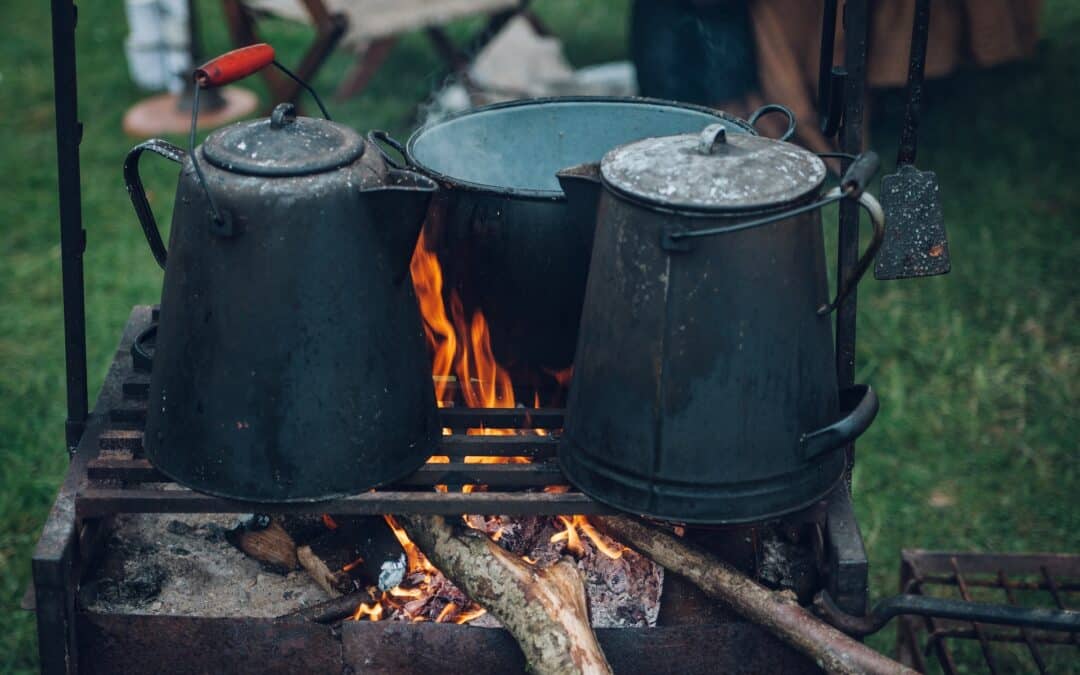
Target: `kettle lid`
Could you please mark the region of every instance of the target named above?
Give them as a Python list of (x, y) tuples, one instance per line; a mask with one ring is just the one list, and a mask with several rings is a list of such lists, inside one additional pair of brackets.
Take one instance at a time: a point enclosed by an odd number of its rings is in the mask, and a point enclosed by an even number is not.
[(283, 177), (304, 175), (328, 171), (351, 163), (363, 154), (365, 145), (361, 136), (351, 128), (327, 120), (296, 116), (292, 103), (282, 103), (275, 107), (271, 117), (233, 124), (212, 134), (202, 146), (202, 153), (211, 164), (229, 171), (250, 175)]
[(632, 198), (676, 209), (716, 212), (736, 212), (775, 207), (798, 200), (816, 191), (824, 181), (827, 171), (825, 163), (813, 153), (789, 143), (750, 134), (726, 134), (723, 124), (707, 126), (700, 134), (689, 134), (645, 139), (613, 149), (601, 161), (601, 174), (606, 185)]

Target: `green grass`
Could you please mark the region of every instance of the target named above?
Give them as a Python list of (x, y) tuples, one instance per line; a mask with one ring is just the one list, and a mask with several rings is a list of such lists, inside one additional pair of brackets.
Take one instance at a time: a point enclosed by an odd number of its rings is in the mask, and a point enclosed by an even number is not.
[[(1080, 551), (1080, 478), (1074, 445), (1079, 429), (1076, 410), (1080, 377), (1076, 215), (1080, 208), (1077, 111), (1080, 105), (1080, 6), (1069, 0), (1047, 0), (1044, 46), (1036, 63), (956, 76), (931, 85), (919, 166), (939, 172), (955, 267), (948, 277), (902, 282), (865, 282), (860, 293), (858, 378), (878, 388), (883, 412), (859, 446), (855, 476), (856, 506), (871, 558), (872, 592), (877, 597), (896, 592), (900, 547), (1009, 551)], [(7, 37), (0, 44), (0, 95), (5, 103), (0, 124), (0, 532), (0, 671), (33, 670), (36, 658), (33, 616), (15, 608), (29, 579), (29, 557), (65, 466), (63, 357), (48, 7), (39, 2), (0, 4)], [(124, 26), (121, 2), (83, 2), (80, 9), (79, 55), (84, 220), (88, 235), (86, 263), (89, 361), (92, 396), (99, 385), (129, 306), (156, 300), (162, 278), (146, 247), (124, 192), (119, 167), (132, 142), (119, 132), (122, 112), (142, 95), (128, 80), (122, 49)], [(421, 36), (403, 41), (364, 97), (331, 106), (337, 118), (361, 129), (383, 127), (402, 134), (410, 128), (414, 107), (443, 77), (436, 60)], [(537, 3), (577, 65), (617, 58), (625, 52), (625, 0), (583, 3), (549, 0)], [(901, 102), (896, 95), (877, 96), (872, 139), (887, 159), (893, 151)], [(168, 222), (175, 171), (170, 164), (147, 161), (146, 182), (160, 221)], [(205, 1), (202, 14), (210, 53), (227, 47), (217, 3)], [(305, 29), (279, 24), (269, 34), (289, 61), (303, 42)], [(315, 84), (329, 93), (350, 61), (337, 54)], [(880, 649), (892, 648), (888, 633), (871, 641)]]

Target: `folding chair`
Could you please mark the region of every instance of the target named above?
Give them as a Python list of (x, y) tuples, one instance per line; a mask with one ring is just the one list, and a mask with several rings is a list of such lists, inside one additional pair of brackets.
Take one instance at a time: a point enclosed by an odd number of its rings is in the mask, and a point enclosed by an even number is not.
[[(315, 29), (315, 36), (294, 72), (302, 79), (310, 81), (338, 43), (358, 53), (356, 64), (339, 85), (336, 95), (339, 100), (356, 95), (364, 89), (389, 55), (393, 47), (403, 34), (415, 30), (424, 29), (437, 53), (454, 73), (463, 74), (469, 63), (468, 55), (476, 53), (513, 17), (522, 14), (542, 35), (547, 32), (537, 17), (528, 10), (529, 0), (223, 0), (230, 33), (234, 44), (241, 46), (259, 41), (255, 26), (260, 17), (275, 17), (311, 24)], [(444, 30), (444, 26), (454, 20), (477, 15), (489, 17), (486, 26), (461, 47), (455, 45)], [(301, 91), (299, 85), (274, 69), (266, 69), (262, 72), (275, 99), (295, 101)]]

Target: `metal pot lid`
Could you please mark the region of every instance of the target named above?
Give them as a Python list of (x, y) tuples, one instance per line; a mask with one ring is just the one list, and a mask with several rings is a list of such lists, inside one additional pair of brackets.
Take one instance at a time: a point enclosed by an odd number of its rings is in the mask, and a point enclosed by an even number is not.
[(295, 107), (287, 102), (276, 106), (271, 117), (232, 125), (212, 134), (202, 146), (202, 153), (211, 164), (226, 170), (244, 174), (266, 176), (296, 176), (328, 171), (351, 163), (361, 156), (365, 146), (362, 137), (350, 128), (327, 120), (295, 116)]
[(607, 153), (601, 164), (601, 174), (605, 183), (617, 191), (639, 200), (679, 209), (709, 211), (745, 211), (773, 207), (798, 200), (817, 190), (825, 179), (827, 170), (823, 161), (814, 154), (790, 143), (748, 134), (727, 134), (723, 125), (709, 125), (701, 133), (646, 139), (616, 148)]

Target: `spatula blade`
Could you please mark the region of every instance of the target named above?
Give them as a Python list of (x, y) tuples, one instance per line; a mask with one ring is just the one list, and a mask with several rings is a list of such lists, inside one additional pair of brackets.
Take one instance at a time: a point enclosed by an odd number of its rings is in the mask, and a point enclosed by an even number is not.
[(949, 273), (951, 264), (937, 177), (933, 171), (921, 171), (910, 165), (900, 166), (897, 172), (884, 177), (881, 184), (880, 201), (886, 215), (886, 230), (884, 242), (876, 258), (875, 279), (889, 280), (933, 276)]

